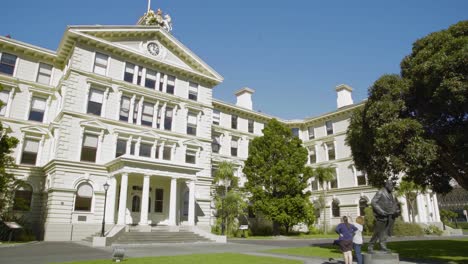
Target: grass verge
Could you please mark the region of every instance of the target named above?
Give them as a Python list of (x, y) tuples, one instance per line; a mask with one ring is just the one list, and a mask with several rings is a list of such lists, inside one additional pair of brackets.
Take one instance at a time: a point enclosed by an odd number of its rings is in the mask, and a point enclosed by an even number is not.
[[(247, 263), (252, 264), (301, 264), (301, 261), (300, 261), (269, 257), (263, 257), (229, 253), (224, 253), (220, 254), (199, 254), (175, 256), (148, 257), (144, 258), (128, 258), (120, 263), (129, 264), (151, 264), (155, 263), (176, 264), (196, 263), (211, 264), (220, 264), (218, 263), (229, 264)], [(109, 259), (110, 260), (99, 260), (76, 262), (68, 262), (65, 264), (105, 264), (116, 263)]]
[[(455, 263), (468, 263), (468, 256), (467, 252), (468, 246), (468, 239), (464, 238), (465, 239), (459, 239), (411, 241), (389, 242), (388, 247), (393, 251), (400, 254), (400, 259), (405, 259), (433, 260), (446, 262), (451, 261)], [(317, 246), (295, 248), (285, 248), (269, 250), (266, 252), (293, 255), (327, 258), (342, 258), (342, 255), (337, 246), (327, 245)], [(363, 248), (366, 252), (367, 245), (365, 244)]]

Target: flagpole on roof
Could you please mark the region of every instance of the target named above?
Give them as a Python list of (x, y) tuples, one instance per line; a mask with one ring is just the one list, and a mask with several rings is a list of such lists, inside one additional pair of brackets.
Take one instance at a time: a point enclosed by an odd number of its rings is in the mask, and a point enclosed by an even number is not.
[(151, 0), (148, 0), (148, 5), (147, 12), (149, 12), (151, 7)]

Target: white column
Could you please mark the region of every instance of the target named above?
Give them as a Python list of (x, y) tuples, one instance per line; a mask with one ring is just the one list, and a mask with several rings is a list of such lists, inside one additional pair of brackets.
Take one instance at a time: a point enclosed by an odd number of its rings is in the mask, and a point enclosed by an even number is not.
[(403, 197), (400, 198), (401, 204), (401, 214), (404, 222), (410, 222), (411, 220), (410, 221), (411, 216), (409, 215), (408, 208), (408, 201)]
[(169, 225), (171, 226), (175, 226), (176, 224), (176, 209), (177, 203), (176, 205), (177, 197), (177, 178), (172, 178), (171, 180), (170, 197), (169, 216)]
[(429, 193), (426, 193), (425, 196), (425, 201), (427, 205), (427, 221), (430, 222), (434, 222), (434, 211), (431, 200)]
[(435, 211), (434, 209), (435, 214), (434, 219), (435, 217), (434, 221), (436, 222), (440, 222), (441, 221), (440, 218), (440, 214), (439, 210), (438, 199), (436, 193), (433, 193), (433, 197), (432, 195), (433, 200), (433, 204)]
[(133, 123), (134, 108), (136, 97), (137, 96), (133, 95), (130, 101), (130, 102), (129, 116), (128, 123)]
[(105, 210), (106, 210), (106, 217), (105, 222), (110, 224), (114, 224), (115, 212), (116, 191), (117, 187), (117, 181), (115, 177), (114, 177), (109, 180), (109, 188), (107, 192), (107, 202)]
[(121, 176), (121, 184), (120, 191), (119, 204), (118, 219), (117, 224), (120, 225), (125, 225), (126, 223), (126, 209), (127, 199), (128, 179), (128, 173), (123, 173)]
[(420, 195), (417, 196), (417, 200), (418, 212), (419, 223), (423, 223), (426, 222), (425, 211), (425, 206), (422, 197), (421, 193)]
[(141, 207), (140, 220), (139, 225), (147, 225), (148, 223), (148, 208), (149, 204), (148, 203), (149, 198), (150, 180), (150, 176), (148, 175), (144, 175), (143, 180), (143, 187), (142, 194)]
[(191, 180), (190, 182), (189, 180), (189, 201), (188, 220), (188, 225), (190, 226), (194, 226), (195, 224), (195, 181)]

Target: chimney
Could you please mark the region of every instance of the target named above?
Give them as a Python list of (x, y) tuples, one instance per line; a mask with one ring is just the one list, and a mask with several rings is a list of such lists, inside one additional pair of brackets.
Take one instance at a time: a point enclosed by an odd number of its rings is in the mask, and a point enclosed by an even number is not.
[(235, 94), (237, 96), (237, 100), (236, 104), (237, 106), (246, 108), (250, 110), (254, 109), (253, 108), (252, 98), (252, 94), (256, 91), (252, 89), (247, 87), (244, 87), (237, 91)]
[(353, 89), (349, 86), (345, 84), (341, 84), (336, 87), (337, 97), (337, 108), (341, 108), (353, 104), (352, 93)]

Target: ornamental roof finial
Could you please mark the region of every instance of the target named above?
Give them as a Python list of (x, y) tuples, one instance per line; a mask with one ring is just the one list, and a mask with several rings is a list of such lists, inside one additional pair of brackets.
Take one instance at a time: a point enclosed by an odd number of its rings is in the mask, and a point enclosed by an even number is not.
[(158, 8), (156, 12), (156, 14), (151, 8), (151, 0), (148, 0), (148, 8), (146, 13), (138, 20), (137, 24), (139, 25), (156, 26), (154, 25), (159, 26), (166, 30), (169, 34), (172, 30), (172, 20), (170, 15), (168, 14), (163, 15), (163, 14), (162, 10)]

